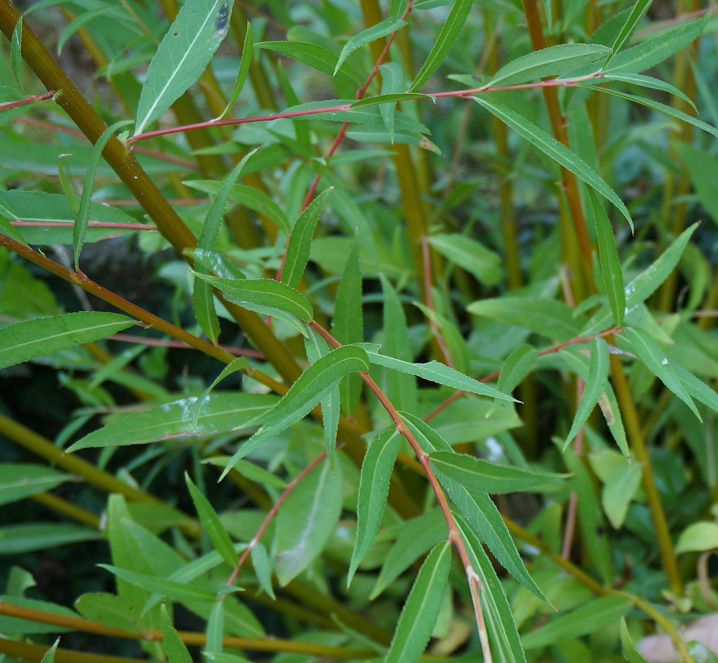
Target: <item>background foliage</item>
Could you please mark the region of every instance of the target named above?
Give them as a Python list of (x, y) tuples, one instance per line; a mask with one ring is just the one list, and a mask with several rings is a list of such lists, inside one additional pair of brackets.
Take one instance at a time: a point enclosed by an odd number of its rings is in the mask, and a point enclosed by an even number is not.
[[(0, 433), (4, 441), (0, 457), (0, 657), (7, 661), (272, 661), (433, 659), (503, 661), (712, 660), (709, 627), (681, 633), (682, 626), (717, 609), (711, 557), (718, 544), (715, 516), (718, 348), (713, 327), (718, 289), (715, 273), (716, 22), (698, 3), (398, 0), (314, 1), (144, 0), (11, 3), (0, 0), (0, 26), (5, 35), (0, 62)], [(663, 660), (636, 642), (654, 631), (665, 636)]]

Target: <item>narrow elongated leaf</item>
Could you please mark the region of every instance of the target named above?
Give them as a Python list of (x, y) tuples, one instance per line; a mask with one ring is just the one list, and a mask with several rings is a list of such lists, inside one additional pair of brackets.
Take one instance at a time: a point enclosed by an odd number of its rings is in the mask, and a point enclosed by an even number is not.
[(406, 22), (394, 17), (390, 17), (360, 32), (349, 39), (342, 49), (338, 60), (334, 70), (335, 75), (346, 59), (349, 55), (362, 46), (393, 33), (405, 26)]
[(716, 167), (716, 158), (707, 151), (703, 151), (684, 142), (675, 142), (674, 147), (685, 165), (699, 201), (718, 225), (718, 192), (714, 186), (715, 182), (711, 176)]
[(263, 427), (248, 440), (242, 444), (227, 465), (220, 478), (223, 479), (236, 462), (265, 442), (282, 432), (305, 416), (334, 388), (341, 378), (351, 372), (368, 370), (369, 364), (365, 351), (355, 346), (344, 346), (333, 350), (320, 358), (307, 368), (272, 410), (263, 417)]
[(497, 382), (497, 389), (501, 392), (509, 394), (518, 386), (531, 371), (535, 365), (538, 355), (538, 351), (528, 344), (522, 344), (509, 354), (504, 363)]
[(206, 281), (227, 295), (228, 299), (240, 304), (245, 302), (288, 313), (305, 322), (311, 321), (313, 316), (312, 308), (307, 298), (292, 288), (283, 283), (270, 279), (231, 279), (204, 275), (196, 273), (196, 276)]
[(163, 647), (169, 663), (192, 663), (192, 659), (187, 648), (174, 628), (166, 606), (164, 604), (161, 609), (161, 626), (163, 634)]
[(360, 76), (350, 64), (346, 63), (339, 70), (335, 72), (338, 56), (323, 46), (314, 43), (295, 41), (263, 41), (255, 44), (255, 47), (271, 50), (303, 63), (321, 72), (333, 77), (339, 82), (353, 86), (361, 84)]
[(563, 302), (553, 300), (539, 299), (532, 297), (507, 297), (494, 299), (486, 299), (475, 302), (467, 306), (467, 311), (473, 314), (482, 316), (508, 324), (519, 326), (552, 339), (564, 341), (577, 336), (583, 324), (581, 316), (574, 316), (573, 310)]
[(155, 120), (199, 78), (227, 33), (232, 6), (231, 0), (186, 0), (162, 41), (149, 66), (138, 104), (135, 135), (142, 133), (147, 126)]
[(0, 233), (5, 235), (27, 247), (29, 246), (24, 238), (12, 224), (11, 221), (19, 221), (19, 217), (0, 201)]
[(629, 342), (635, 353), (651, 372), (663, 382), (666, 387), (686, 404), (701, 422), (702, 419), (693, 401), (683, 387), (680, 381), (674, 372), (671, 364), (651, 335), (639, 328), (626, 328), (622, 334)]
[(592, 600), (568, 614), (553, 618), (544, 626), (527, 634), (522, 638), (521, 643), (525, 649), (533, 649), (555, 643), (567, 638), (575, 638), (592, 633), (619, 620), (631, 607), (632, 603), (631, 599), (619, 596), (608, 596)]
[(502, 260), (500, 256), (472, 238), (459, 234), (438, 234), (429, 237), (429, 243), (447, 259), (471, 273), (482, 283), (486, 285), (494, 285), (499, 282), (503, 275)]
[(328, 197), (332, 191), (331, 187), (318, 195), (296, 221), (292, 229), (287, 249), (286, 259), (282, 273), (281, 282), (292, 288), (296, 288), (304, 272), (309, 258), (312, 239), (319, 217)]
[(629, 506), (641, 484), (642, 468), (640, 463), (633, 461), (623, 464), (614, 470), (605, 485), (602, 494), (602, 505), (607, 517), (615, 529), (620, 529), (625, 519)]
[[(336, 442), (340, 413), (340, 395), (338, 386), (332, 389), (321, 401), (323, 430), (326, 450), (330, 464), (333, 468), (336, 450)], [(327, 343), (313, 330), (305, 341), (305, 345), (308, 360), (312, 363), (328, 352)], [(346, 376), (341, 380), (346, 380)]]
[(656, 78), (640, 74), (620, 73), (613, 73), (611, 74), (601, 74), (601, 80), (606, 81), (618, 81), (639, 86), (663, 91), (680, 98), (695, 109), (696, 107), (694, 101), (675, 86)]
[(183, 602), (201, 601), (208, 602), (214, 602), (217, 596), (213, 592), (186, 584), (152, 576), (105, 564), (98, 564), (103, 568), (124, 580), (148, 591)]
[(0, 466), (0, 505), (18, 501), (35, 494), (51, 490), (66, 481), (70, 477), (49, 467), (40, 465), (3, 462)]
[(83, 188), (73, 230), (73, 241), (74, 263), (75, 270), (78, 271), (78, 264), (81, 250), (84, 243), (90, 214), (90, 202), (98, 164), (104, 148), (118, 128), (132, 122), (125, 120), (117, 122), (105, 129), (93, 147), (87, 167), (84, 179)]
[(235, 104), (244, 86), (252, 61), (254, 45), (252, 27), (250, 21), (247, 21), (246, 28), (246, 32), (244, 40), (238, 73), (232, 93), (226, 107), (220, 115), (214, 119), (219, 120), (223, 118)]
[(272, 583), (272, 567), (265, 547), (262, 543), (258, 543), (252, 548), (250, 553), (255, 574), (261, 588), (274, 600), (275, 595)]
[(501, 67), (484, 87), (492, 87), (519, 84), (547, 77), (558, 76), (606, 58), (612, 53), (611, 49), (597, 44), (562, 44), (529, 53), (514, 60)]
[(424, 561), (402, 610), (390, 647), (385, 659), (385, 663), (415, 663), (427, 645), (438, 616), (441, 600), (448, 578), (451, 561), (451, 544), (447, 541), (435, 546)]
[(633, 223), (629, 212), (624, 203), (611, 187), (602, 179), (600, 175), (573, 152), (532, 122), (517, 112), (491, 98), (491, 94), (472, 98), (488, 110), (508, 126), (513, 129), (546, 155), (571, 172), (618, 208), (633, 230)]
[(604, 287), (613, 316), (614, 326), (622, 326), (626, 305), (623, 278), (620, 260), (618, 256), (614, 234), (609, 220), (600, 202), (595, 194), (589, 192), (591, 207), (599, 249), (599, 259)]
[(275, 570), (280, 584), (284, 586), (306, 568), (309, 564), (321, 551), (335, 527), (341, 513), (342, 505), (342, 484), (341, 463), (336, 463), (333, 470), (326, 460), (313, 469), (304, 480), (300, 482), (281, 506), (277, 515), (276, 558)]
[(673, 371), (680, 380), (682, 385), (689, 395), (713, 410), (714, 412), (718, 413), (718, 394), (712, 389), (698, 378), (688, 371), (677, 364), (673, 364)]
[(477, 458), (453, 452), (443, 451), (437, 451), (430, 454), (430, 461), (433, 469), (456, 481), (472, 493), (476, 492), (494, 494), (539, 490), (544, 487), (565, 479), (565, 475), (537, 471), (493, 463)]
[(17, 22), (14, 29), (11, 40), (11, 61), (13, 74), (18, 85), (23, 93), (25, 93), (22, 77), (22, 57), (21, 52), (23, 19), (21, 17)]
[(134, 320), (119, 314), (89, 311), (72, 313), (35, 319), (16, 323), (0, 329), (0, 369), (64, 350), (70, 349), (85, 343), (99, 340), (135, 324)]
[(183, 435), (224, 433), (257, 425), (261, 417), (277, 403), (277, 398), (270, 394), (232, 393), (214, 393), (206, 398), (193, 425), (193, 408), (198, 398), (192, 397), (161, 405), (142, 412), (119, 415), (111, 419), (105, 426), (85, 436), (73, 444), (67, 451), (70, 452), (85, 448), (141, 444)]
[(60, 638), (58, 637), (50, 648), (43, 656), (40, 663), (55, 663), (55, 656), (58, 646), (60, 642)]
[(606, 387), (609, 367), (609, 353), (607, 343), (601, 338), (595, 337), (591, 343), (588, 377), (585, 382), (584, 392), (576, 412), (571, 428), (564, 444), (564, 450), (578, 433), (581, 428), (585, 423), (604, 392)]
[(87, 541), (98, 540), (101, 536), (95, 529), (68, 524), (45, 524), (40, 523), (28, 525), (14, 525), (0, 528), (0, 555), (15, 555), (28, 552), (50, 550), (62, 545)]
[(347, 576), (347, 586), (349, 586), (358, 566), (373, 543), (383, 516), (386, 503), (391, 475), (401, 442), (399, 434), (393, 429), (388, 429), (376, 437), (370, 444), (362, 464), (357, 502), (357, 536)]
[(613, 42), (611, 49), (611, 53), (604, 64), (604, 68), (606, 68), (614, 56), (619, 53), (628, 40), (638, 24), (643, 18), (651, 4), (652, 0), (640, 0), (634, 4), (628, 17), (625, 23)]
[(428, 81), (444, 60), (451, 48), (455, 44), (457, 36), (464, 25), (474, 0), (456, 0), (452, 5), (450, 12), (428, 56), (410, 87), (410, 91), (415, 91)]
[(191, 480), (188, 474), (185, 474), (185, 479), (194, 505), (203, 527), (210, 539), (214, 547), (228, 565), (233, 568), (237, 561), (237, 555), (234, 549), (234, 546), (226, 530), (222, 524), (216, 512), (209, 501), (200, 491)]
[(471, 393), (507, 401), (516, 401), (510, 396), (500, 392), (495, 388), (481, 383), (439, 362), (435, 361), (424, 363), (411, 363), (389, 357), (372, 352), (367, 352), (370, 362), (374, 364), (403, 373), (416, 376), (433, 382)]
[(207, 639), (203, 652), (208, 658), (214, 653), (221, 653), (223, 647), (224, 621), (225, 612), (224, 611), (225, 601), (217, 601), (212, 608), (207, 624)]
[(193, 427), (197, 430), (197, 421), (203, 405), (206, 399), (219, 382), (230, 375), (247, 367), (249, 362), (246, 357), (239, 357), (236, 358), (226, 366), (222, 370), (215, 380), (210, 384), (196, 401), (192, 407), (192, 419)]

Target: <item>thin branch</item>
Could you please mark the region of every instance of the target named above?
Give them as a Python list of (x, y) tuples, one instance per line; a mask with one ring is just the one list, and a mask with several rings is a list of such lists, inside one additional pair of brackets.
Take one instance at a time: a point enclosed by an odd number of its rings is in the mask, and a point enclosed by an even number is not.
[(29, 104), (39, 102), (52, 100), (55, 93), (54, 91), (50, 91), (37, 95), (32, 95), (21, 100), (0, 104), (0, 111), (7, 110)]

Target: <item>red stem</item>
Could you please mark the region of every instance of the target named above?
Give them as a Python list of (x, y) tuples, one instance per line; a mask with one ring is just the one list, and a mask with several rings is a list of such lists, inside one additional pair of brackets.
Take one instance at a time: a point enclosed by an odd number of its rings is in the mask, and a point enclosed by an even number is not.
[(0, 111), (7, 110), (36, 102), (49, 101), (54, 97), (55, 93), (53, 90), (45, 93), (37, 95), (33, 95), (21, 100), (0, 104)]

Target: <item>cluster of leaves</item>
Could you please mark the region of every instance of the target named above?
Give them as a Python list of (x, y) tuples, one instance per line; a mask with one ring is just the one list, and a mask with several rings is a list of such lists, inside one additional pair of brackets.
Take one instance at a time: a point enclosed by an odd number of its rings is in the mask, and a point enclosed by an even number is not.
[[(712, 517), (718, 472), (713, 416), (718, 410), (718, 345), (710, 324), (718, 296), (710, 250), (718, 202), (709, 174), (715, 166), (715, 57), (701, 50), (701, 35), (716, 29), (709, 12), (651, 23), (650, 0), (608, 7), (593, 0), (556, 4), (421, 0), (233, 3), (229, 0), (35, 2), (21, 18), (7, 0), (0, 0), (0, 26), (6, 37), (0, 67), (0, 370), (0, 434), (6, 438), (0, 481), (2, 573), (0, 659), (102, 663), (141, 655), (170, 663), (332, 660), (414, 662), (425, 652), (451, 660), (643, 660), (634, 642), (655, 629), (667, 633), (680, 660), (715, 660), (703, 645), (680, 640), (679, 624), (716, 609), (708, 567), (718, 536)], [(52, 31), (59, 15), (67, 22), (55, 41), (61, 64), (81, 76), (87, 100), (35, 35)], [(70, 591), (52, 592), (39, 567), (52, 561), (65, 571)], [(67, 57), (71, 45), (88, 54), (92, 67)], [(145, 304), (158, 286), (170, 293), (160, 306)]]

